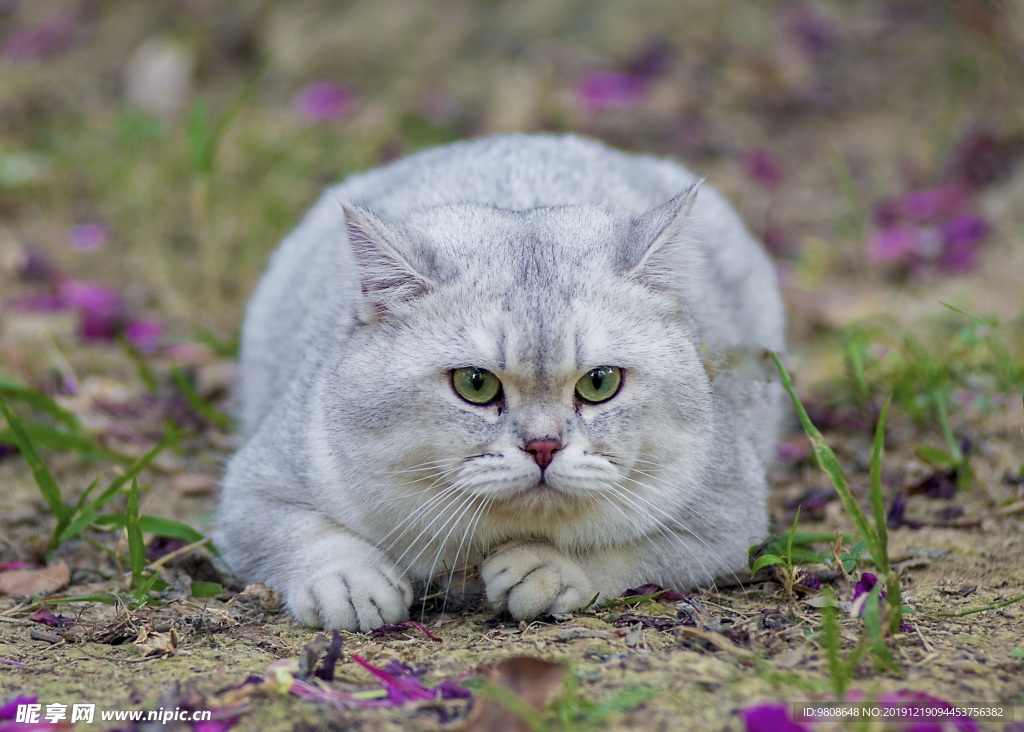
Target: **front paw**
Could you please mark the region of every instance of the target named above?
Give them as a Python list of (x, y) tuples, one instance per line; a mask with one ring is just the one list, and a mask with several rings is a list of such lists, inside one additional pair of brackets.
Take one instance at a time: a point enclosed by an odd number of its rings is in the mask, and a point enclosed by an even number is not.
[(485, 585), (488, 602), (496, 609), (507, 609), (515, 619), (531, 619), (543, 614), (568, 612), (582, 608), (596, 593), (593, 583), (578, 564), (552, 547), (542, 544), (512, 544), (499, 549), (484, 561), (481, 572)]
[(409, 580), (394, 566), (356, 566), (344, 561), (335, 561), (297, 584), (295, 591), (286, 600), (287, 607), (298, 621), (310, 627), (321, 627), (326, 630), (368, 631), (387, 623), (396, 623), (408, 620), (408, 608), (413, 599), (413, 590)]

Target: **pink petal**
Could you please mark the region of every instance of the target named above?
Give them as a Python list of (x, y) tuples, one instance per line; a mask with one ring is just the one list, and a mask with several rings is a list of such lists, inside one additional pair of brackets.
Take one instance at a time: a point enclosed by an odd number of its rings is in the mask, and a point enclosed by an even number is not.
[(295, 97), (294, 106), (305, 119), (310, 122), (320, 122), (336, 120), (344, 116), (352, 109), (352, 96), (350, 91), (344, 87), (328, 81), (319, 81), (304, 87)]
[(0, 56), (15, 62), (22, 62), (44, 57), (66, 46), (73, 40), (75, 33), (75, 18), (66, 12), (54, 15), (29, 29), (7, 36), (0, 45)]
[(785, 179), (785, 172), (778, 160), (768, 151), (761, 149), (753, 149), (745, 152), (741, 155), (740, 164), (745, 173), (755, 182), (769, 189), (774, 189), (783, 183)]
[(74, 227), (72, 234), (72, 244), (73, 248), (83, 250), (93, 249), (101, 247), (107, 242), (108, 236), (108, 231), (106, 225), (101, 223), (93, 223)]
[(588, 113), (596, 113), (612, 107), (630, 108), (639, 104), (647, 94), (648, 87), (645, 79), (632, 74), (604, 72), (591, 72), (585, 76), (575, 89), (575, 93), (580, 104)]
[(940, 228), (943, 238), (950, 244), (959, 244), (976, 245), (984, 239), (988, 232), (988, 225), (980, 216), (959, 216), (941, 224)]

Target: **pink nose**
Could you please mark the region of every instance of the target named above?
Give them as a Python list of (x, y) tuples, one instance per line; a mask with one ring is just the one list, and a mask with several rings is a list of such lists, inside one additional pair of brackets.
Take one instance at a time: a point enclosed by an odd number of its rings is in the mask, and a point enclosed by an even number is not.
[(526, 452), (531, 453), (536, 462), (543, 471), (551, 462), (553, 458), (553, 454), (561, 449), (562, 445), (559, 441), (552, 439), (534, 439), (527, 443), (524, 449)]

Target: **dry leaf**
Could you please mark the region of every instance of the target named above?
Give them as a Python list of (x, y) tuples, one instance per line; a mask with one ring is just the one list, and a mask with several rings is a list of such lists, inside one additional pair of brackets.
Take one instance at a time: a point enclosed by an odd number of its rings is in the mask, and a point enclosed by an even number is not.
[[(502, 662), (496, 666), (485, 671), (483, 675), (493, 684), (510, 690), (535, 709), (539, 711), (543, 709), (552, 693), (561, 682), (565, 674), (565, 665), (530, 657), (515, 657)], [(526, 722), (494, 700), (481, 697), (474, 703), (462, 732), (531, 732), (531, 728)]]
[(168, 634), (152, 632), (148, 628), (143, 628), (134, 643), (136, 650), (145, 657), (152, 656), (170, 656), (174, 654), (178, 644), (178, 637), (175, 629), (171, 628)]
[(237, 601), (255, 600), (256, 604), (261, 608), (265, 610), (274, 612), (280, 609), (282, 602), (281, 596), (276, 590), (261, 583), (255, 583), (246, 586), (243, 591), (234, 598)]
[(61, 562), (42, 569), (19, 569), (0, 572), (0, 594), (9, 594), (26, 596), (30, 597), (39, 593), (56, 591), (69, 582), (70, 578), (70, 571), (65, 562)]

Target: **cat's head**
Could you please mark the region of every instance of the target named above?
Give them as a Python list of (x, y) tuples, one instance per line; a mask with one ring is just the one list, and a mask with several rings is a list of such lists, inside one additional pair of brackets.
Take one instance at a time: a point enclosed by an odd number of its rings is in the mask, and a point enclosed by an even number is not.
[(472, 527), (485, 543), (530, 534), (566, 545), (592, 545), (624, 540), (662, 523), (662, 515), (701, 502), (696, 492), (709, 459), (713, 416), (710, 385), (700, 354), (700, 336), (685, 297), (704, 265), (687, 238), (687, 220), (695, 189), (640, 217), (585, 205), (511, 212), (478, 205), (453, 205), (416, 212), (399, 224), (384, 222), (368, 211), (346, 205), (347, 235), (361, 287), (355, 331), (338, 352), (322, 405), (332, 443), (363, 501), (393, 523), (401, 513), (420, 512), (406, 527), (462, 536)]

